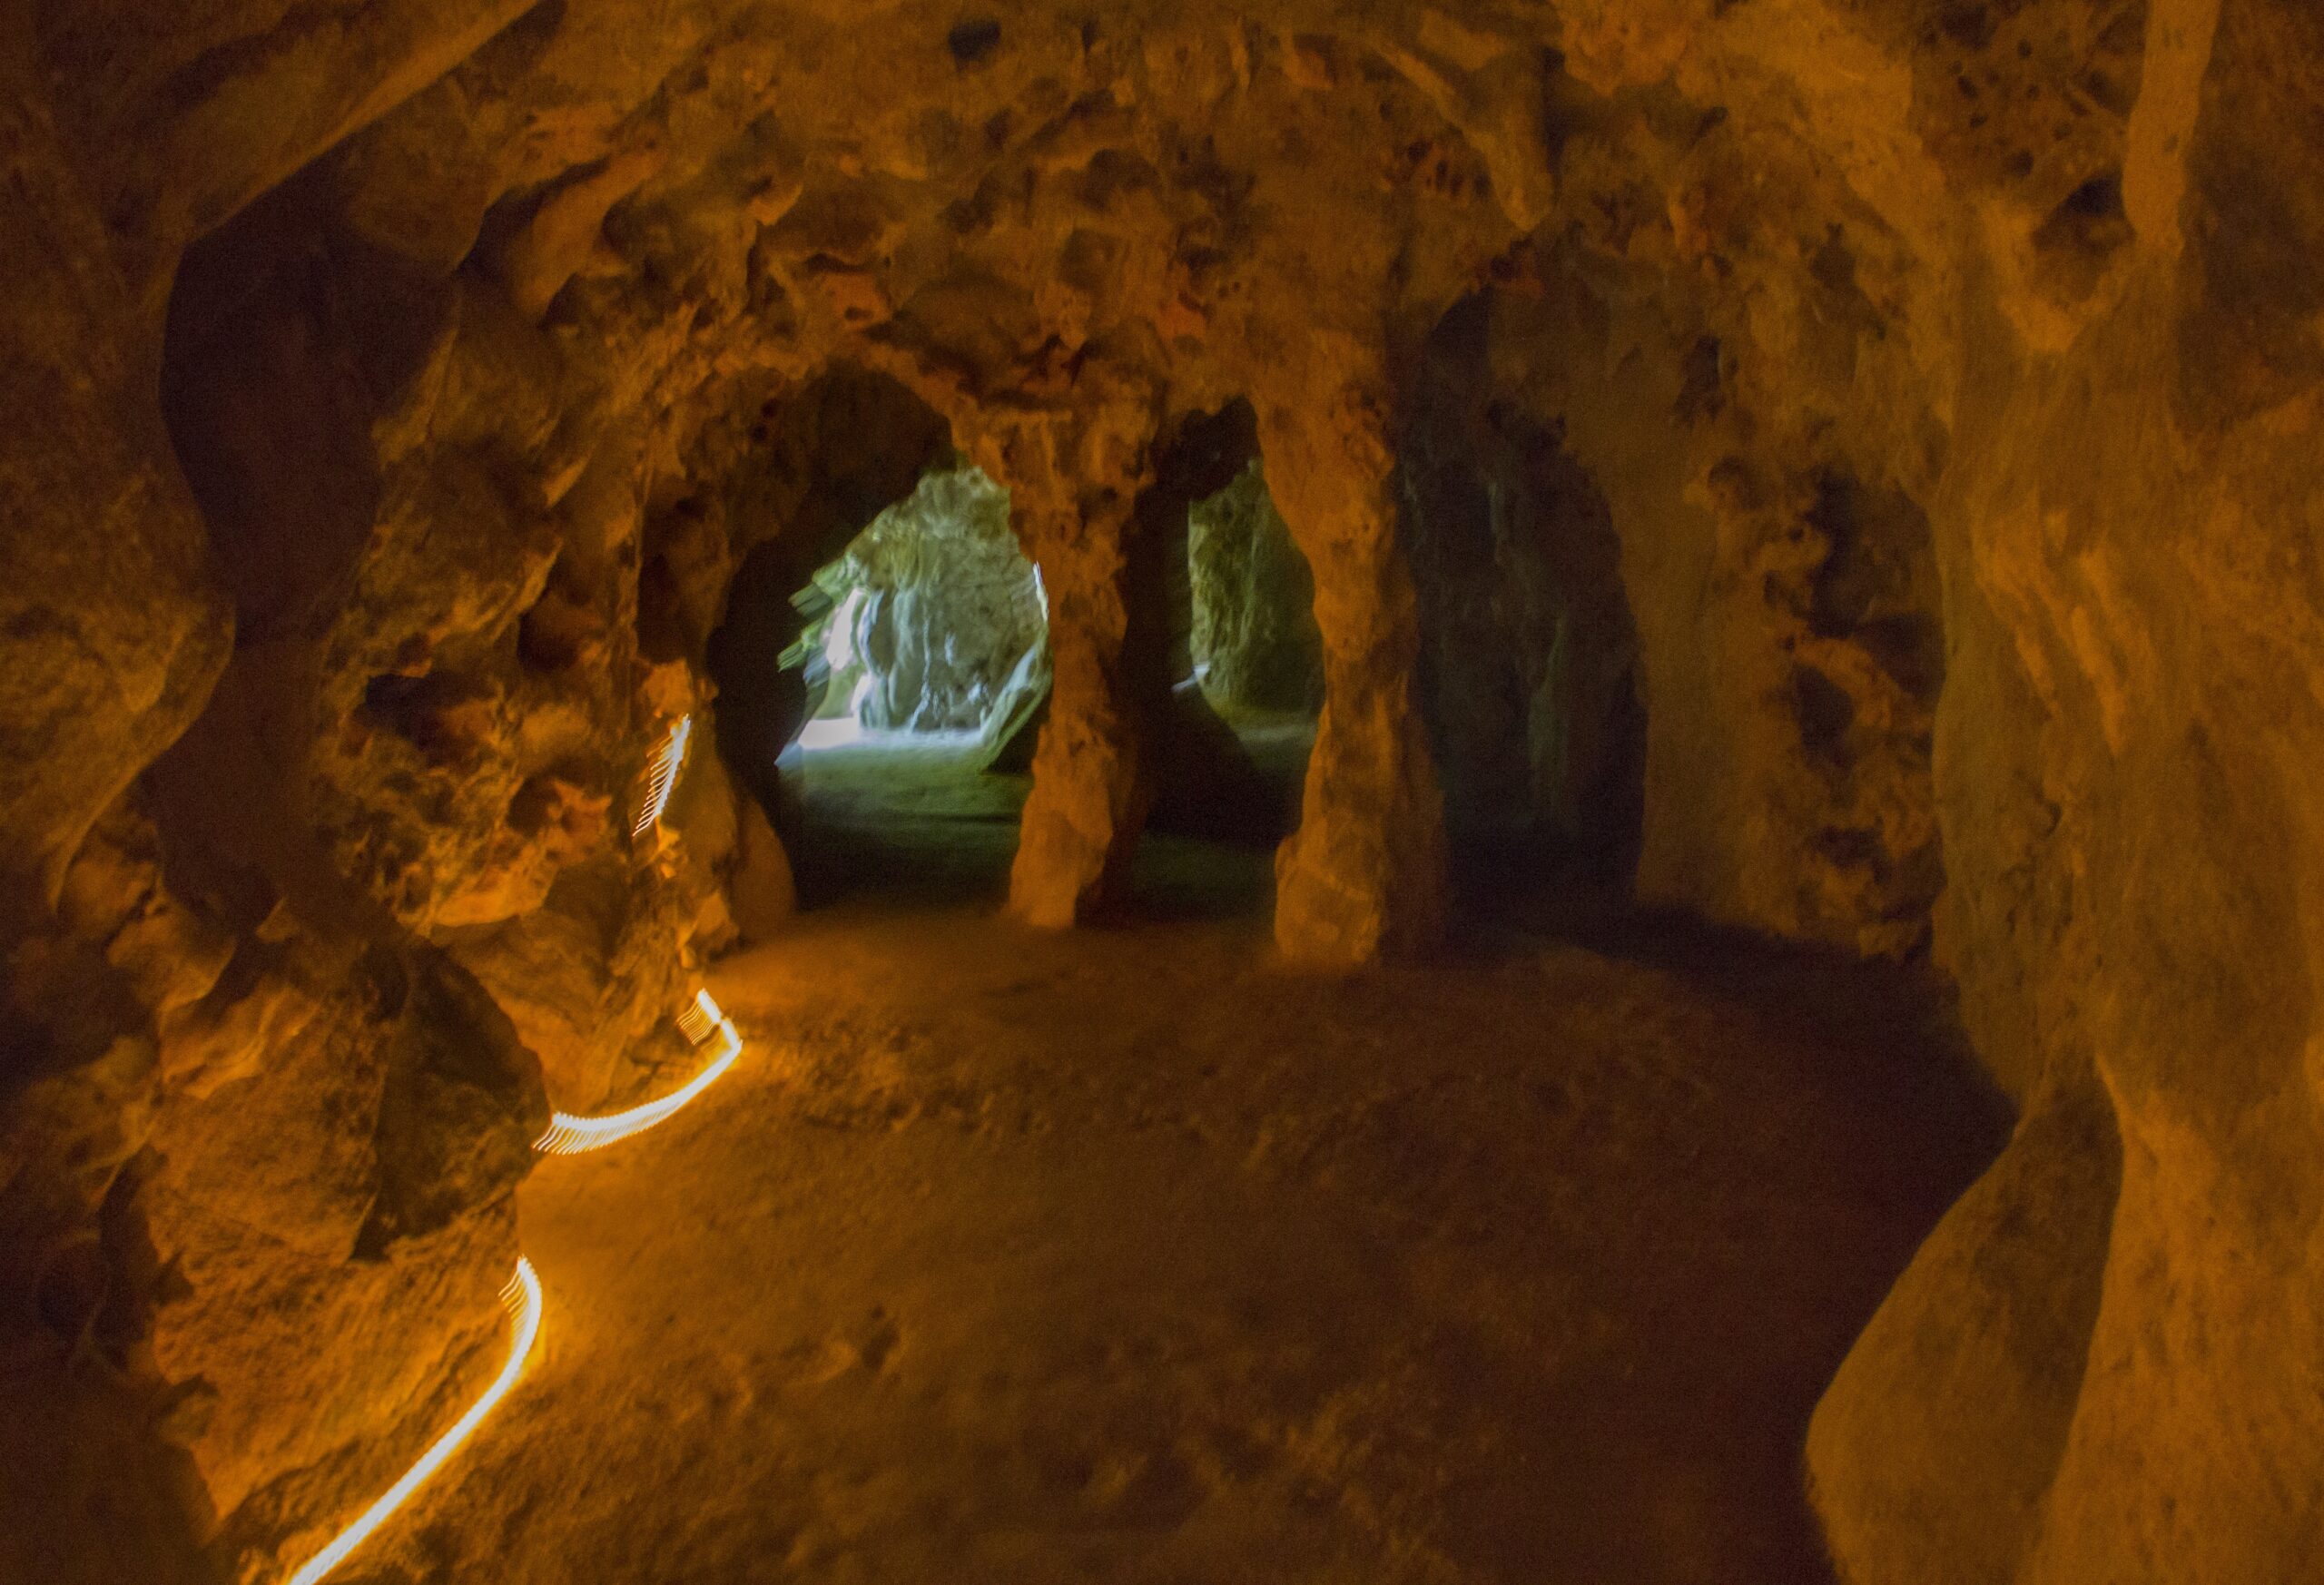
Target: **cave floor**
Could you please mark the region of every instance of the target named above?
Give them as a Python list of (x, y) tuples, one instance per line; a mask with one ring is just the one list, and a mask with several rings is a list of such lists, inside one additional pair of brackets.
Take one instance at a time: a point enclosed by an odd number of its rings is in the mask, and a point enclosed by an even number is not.
[[(1265, 854), (1164, 851), (1148, 878), (1160, 918), (1063, 936), (1022, 930), (978, 902), (871, 889), (800, 918), (794, 936), (727, 961), (712, 981), (751, 1041), (735, 1072), (669, 1125), (598, 1156), (545, 1162), (522, 1193), (523, 1236), (548, 1292), (543, 1354), (458, 1467), (347, 1572), (355, 1580), (616, 1585), (731, 1582), (1462, 1581), (1722, 1585), (1829, 1580), (1800, 1488), (1805, 1419), (1837, 1361), (1921, 1236), (1997, 1143), (1992, 1106), (1927, 1034), (1925, 1011), (1863, 976), (1665, 927), (1618, 931), (1592, 948), (1505, 926), (1478, 932), (1441, 963), (1333, 981), (1272, 965), (1262, 917)], [(944, 812), (942, 754), (905, 773), (863, 760), (850, 807), (933, 798), (917, 841), (1009, 840), (985, 783)]]

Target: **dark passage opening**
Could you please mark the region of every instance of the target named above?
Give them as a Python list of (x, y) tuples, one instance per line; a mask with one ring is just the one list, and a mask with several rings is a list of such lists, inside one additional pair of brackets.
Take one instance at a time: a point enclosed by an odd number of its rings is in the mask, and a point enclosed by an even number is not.
[(1492, 300), (1476, 296), (1455, 307), (1431, 337), (1403, 458), (1407, 546), (1422, 623), (1419, 691), (1443, 788), (1456, 888), (1473, 904), (1566, 885), (1621, 901), (1636, 874), (1644, 804), (1645, 714), (1639, 684), (1639, 636), (1620, 570), (1620, 547), (1607, 502), (1587, 470), (1564, 448), (1562, 418), (1494, 392), (1489, 365)]
[(1313, 575), (1268, 494), (1252, 409), (1240, 400), (1181, 419), (1157, 445), (1153, 485), (1141, 495), (1129, 553), (1130, 615), (1128, 667), (1145, 698), (1154, 800), (1132, 881), (1141, 909), (1164, 913), (1246, 911), (1264, 907), (1271, 895), (1271, 852), (1297, 825), (1304, 777), (1322, 698), (1322, 645), (1313, 613)]

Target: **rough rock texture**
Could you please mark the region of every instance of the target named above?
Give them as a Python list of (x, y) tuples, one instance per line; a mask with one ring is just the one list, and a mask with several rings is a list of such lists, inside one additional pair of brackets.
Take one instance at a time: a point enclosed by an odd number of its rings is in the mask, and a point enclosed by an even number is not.
[(1150, 799), (1140, 757), (1139, 708), (1131, 653), (1128, 555), (1137, 489), (1150, 467), (1145, 438), (1154, 419), (1146, 391), (1109, 381), (1084, 417), (1027, 427), (1009, 440), (1010, 477), (1023, 480), (1015, 498), (1029, 551), (1046, 572), (1051, 674), (1049, 706), (1033, 762), (1034, 787), (1022, 813), (1020, 840), (1010, 883), (1010, 911), (1033, 924), (1060, 928), (1121, 901), (1128, 857)]
[[(170, 1380), (189, 1383), (174, 1413), (231, 1543), (258, 1541), (309, 1513), (318, 1493), (385, 1487), (440, 1425), (444, 1388), (474, 1390), (490, 1359), (515, 1210), (507, 1193), (530, 1167), (531, 1143), (547, 1122), (537, 1064), (483, 990), (431, 950), (286, 964), (310, 1009), (299, 1039), (261, 1082), (170, 1098), (159, 1110), (135, 1192), (155, 1268), (169, 1274), (168, 1291), (150, 1320), (154, 1364)], [(377, 1118), (369, 1138), (334, 1132), (348, 1113)], [(288, 1417), (276, 1406), (286, 1398), (303, 1412)], [(406, 1409), (383, 1427), (381, 1409)]]
[(1001, 773), (1021, 773), (1030, 769), (1041, 726), (1045, 723), (1052, 683), (1052, 665), (1045, 630), (1041, 641), (1029, 650), (1006, 679), (979, 732), (978, 760), (980, 769)]
[[(1642, 900), (1951, 975), (1974, 1042), (2025, 1114), (2012, 1148), (1939, 1230), (1833, 1383), (1807, 1452), (1836, 1556), (1851, 1582), (2302, 1580), (2319, 1570), (2319, 1141), (2324, 595), (2315, 457), (2324, 419), (2324, 18), (2305, 0), (1574, 0), (1546, 5), (1120, 5), (1087, 15), (808, 0), (99, 4), (20, 8), (3, 27), (0, 575), (0, 1287), (9, 1390), (115, 1458), (125, 1523), (32, 1565), (55, 1580), (263, 1572), (363, 1501), (468, 1380), (512, 1245), (507, 1190), (547, 1080), (582, 1103), (652, 1080), (652, 1031), (735, 924), (728, 883), (767, 898), (784, 799), (773, 752), (807, 707), (769, 667), (790, 592), (955, 449), (1001, 487), (1049, 595), (1054, 681), (1013, 881), (1019, 914), (1061, 925), (1112, 904), (1171, 753), (1169, 554), (1192, 493), (1188, 428), (1245, 405), (1269, 490), (1313, 575), (1325, 694), (1298, 828), (1279, 853), (1275, 939), (1290, 959), (1342, 968), (1431, 946), (1448, 914), (1446, 798), (1464, 828), (1549, 825), (1635, 863)], [(664, 827), (632, 842), (640, 768), (674, 721), (708, 713), (718, 767)], [(85, 1469), (33, 1460), (5, 1501), (86, 1514)], [(222, 1319), (261, 1297), (333, 1395), (281, 1335)]]
[(1275, 462), (1274, 490), (1318, 578), (1317, 618), (1324, 641), (1326, 702), (1320, 719), (1299, 830), (1285, 843), (1277, 866), (1277, 939), (1288, 955), (1313, 963), (1340, 967), (1429, 945), (1443, 927), (1445, 871), (1441, 800), (1413, 694), (1419, 627), (1409, 574), (1396, 554), (1394, 494), (1383, 404), (1376, 393), (1349, 388), (1318, 418), (1292, 419), (1282, 408), (1262, 410), (1262, 448)]
[(0, 399), (0, 487), (8, 500), (7, 531), (0, 537), (0, 622), (8, 662), (0, 670), (0, 878), (12, 936), (54, 898), (63, 868), (101, 812), (192, 717), (224, 662), (230, 631), (226, 601), (203, 574), (204, 527), (174, 464), (150, 389), (159, 351), (95, 204), (13, 37), (0, 94), (6, 171), (4, 226), (12, 286), (1, 327), (15, 370)]
[[(1950, 867), (1972, 878), (1948, 918), (1974, 1009), (1996, 1048), (2040, 1052), (2042, 1079), (1995, 1195), (2022, 1217), (2045, 1177), (2091, 1175), (2069, 1120), (2043, 1122), (2100, 1084), (2122, 1146), (2091, 1333), (2048, 1357), (2081, 1368), (2081, 1393), (2046, 1417), (2056, 1460), (2025, 1471), (2014, 1498), (2041, 1493), (2019, 1567), (2024, 1579), (2304, 1576), (2324, 1558), (2324, 1521), (2309, 1497), (2319, 1429), (2308, 1395), (2319, 1329), (2312, 1238), (2318, 1066), (2312, 869), (2315, 830), (2299, 763), (2317, 743), (2316, 327), (2281, 317), (2315, 292), (2282, 272), (2320, 233), (2313, 203), (2280, 173), (2324, 151), (2313, 107), (2324, 29), (2305, 7), (2155, 5), (2149, 22), (2147, 81), (2129, 126), (2122, 197), (2137, 235), (2119, 242), (2090, 319), (2064, 347), (2024, 347), (1988, 325), (1960, 424), (1974, 445), (1939, 512), (1951, 576), (1969, 571), (1977, 624), (2011, 635), (2005, 657), (1984, 660), (1978, 694), (1947, 692), (1941, 724), (1941, 785), (1984, 837)], [(1854, 1494), (1831, 1455), (1848, 1421), (1878, 1401), (1917, 1411), (1925, 1390), (1871, 1338), (1837, 1384), (1812, 1449), (1826, 1488)], [(1867, 1574), (1903, 1552), (1988, 1522), (1980, 1510), (1939, 1497), (1928, 1464), (1899, 1461), (1923, 1491), (1924, 1525), (1886, 1527), (1857, 1546)], [(2054, 1304), (2083, 1282), (2101, 1224), (2091, 1216), (2078, 1260), (2004, 1285), (2014, 1304)], [(1892, 1332), (1926, 1339), (1946, 1306), (1905, 1288), (1882, 1320)], [(1925, 1400), (1931, 1419), (1969, 1422), (2024, 1399)], [(1957, 1263), (1956, 1233), (1932, 1241), (1925, 1265)], [(2017, 732), (1974, 714), (2004, 699)]]

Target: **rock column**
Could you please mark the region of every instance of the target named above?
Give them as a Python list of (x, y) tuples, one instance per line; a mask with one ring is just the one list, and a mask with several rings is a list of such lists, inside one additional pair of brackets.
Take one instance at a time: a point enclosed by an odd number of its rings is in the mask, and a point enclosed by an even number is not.
[(1042, 928), (1068, 928), (1122, 901), (1129, 858), (1149, 802), (1126, 653), (1130, 600), (1127, 548), (1137, 496), (1147, 471), (1152, 421), (1128, 403), (1081, 414), (1039, 435), (1019, 435), (1007, 447), (1006, 468), (1019, 537), (1042, 574), (1054, 669), (1053, 692), (1033, 763), (1034, 786), (1022, 812), (1019, 844), (1011, 871), (1009, 911)]
[(1367, 385), (1351, 385), (1320, 407), (1268, 401), (1260, 408), (1260, 443), (1277, 506), (1313, 568), (1324, 654), (1325, 701), (1305, 783), (1301, 826), (1277, 855), (1276, 940), (1287, 958), (1321, 966), (1351, 967), (1427, 948), (1441, 936), (1445, 913), (1446, 861), (1441, 798), (1413, 683), (1420, 635), (1413, 586), (1395, 534), (1396, 511), (1384, 397)]

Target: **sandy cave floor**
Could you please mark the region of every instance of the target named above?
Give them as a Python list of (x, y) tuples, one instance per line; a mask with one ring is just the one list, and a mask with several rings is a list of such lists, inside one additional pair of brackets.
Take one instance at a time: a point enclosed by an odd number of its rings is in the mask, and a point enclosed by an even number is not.
[(1479, 1581), (1728, 1585), (1827, 1580), (1798, 1473), (1806, 1416), (1841, 1354), (1920, 1237), (1999, 1141), (1994, 1108), (1930, 1035), (1926, 1010), (1876, 979), (1665, 926), (1604, 931), (1596, 950), (1505, 925), (1476, 932), (1443, 963), (1337, 981), (1285, 974), (1267, 956), (1265, 853), (1157, 842), (1139, 877), (1155, 918), (1119, 929), (1041, 936), (991, 916), (1021, 785), (962, 776), (957, 747), (882, 758), (870, 747), (817, 756), (808, 766), (810, 835), (858, 861), (862, 885), (713, 980), (751, 1040), (745, 1062), (691, 1112), (603, 1156), (545, 1162), (522, 1193), (525, 1240), (548, 1291), (544, 1346), (529, 1375), (456, 1467), (342, 1575), (369, 1584), (711, 1585), (714, 1582)]

